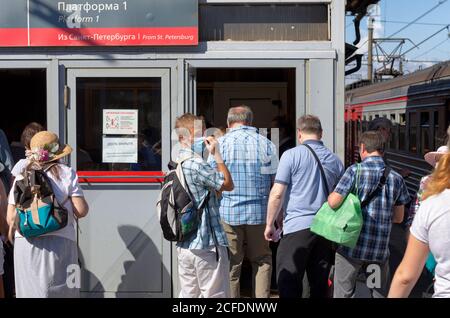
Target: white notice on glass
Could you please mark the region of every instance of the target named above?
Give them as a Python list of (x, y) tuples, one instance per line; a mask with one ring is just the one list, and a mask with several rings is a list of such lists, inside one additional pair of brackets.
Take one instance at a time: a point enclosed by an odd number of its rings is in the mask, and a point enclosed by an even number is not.
[(138, 110), (132, 109), (127, 110), (115, 109), (103, 109), (103, 135), (109, 135), (113, 134), (118, 135), (133, 135), (138, 133)]
[(103, 154), (102, 161), (105, 163), (137, 163), (138, 159), (138, 142), (137, 138), (115, 138), (103, 137)]

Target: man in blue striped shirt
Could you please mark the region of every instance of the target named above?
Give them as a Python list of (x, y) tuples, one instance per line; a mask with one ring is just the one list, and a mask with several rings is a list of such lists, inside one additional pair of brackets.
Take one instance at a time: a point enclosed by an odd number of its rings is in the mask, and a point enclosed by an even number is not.
[[(228, 113), (227, 123), (229, 128), (226, 135), (219, 139), (219, 147), (222, 157), (232, 176), (235, 188), (230, 192), (224, 192), (220, 207), (220, 211), (228, 241), (231, 254), (230, 261), (231, 268), (230, 275), (231, 293), (232, 297), (240, 297), (240, 278), (242, 262), (245, 254), (252, 264), (253, 272), (253, 297), (262, 298), (268, 298), (270, 294), (270, 289), (272, 266), (272, 257), (268, 242), (264, 238), (264, 232), (268, 198), (273, 178), (278, 165), (278, 157), (275, 145), (258, 131), (252, 124), (253, 114), (250, 108), (246, 106), (232, 107)], [(209, 161), (214, 168), (215, 159), (211, 157)]]

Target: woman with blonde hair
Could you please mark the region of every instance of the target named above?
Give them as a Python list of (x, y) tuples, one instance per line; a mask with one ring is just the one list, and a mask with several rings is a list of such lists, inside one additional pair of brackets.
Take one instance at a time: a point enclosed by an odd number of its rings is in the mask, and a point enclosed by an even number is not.
[[(46, 131), (41, 131), (33, 136), (30, 143), (30, 149), (27, 155), (28, 163), (16, 177), (9, 196), (8, 215), (8, 224), (10, 228), (10, 237), (12, 241), (12, 232), (16, 230), (16, 220), (23, 211), (17, 212), (16, 207), (22, 211), (25, 207), (20, 200), (28, 193), (26, 189), (20, 187), (31, 182), (31, 192), (34, 196), (34, 200), (41, 198), (42, 190), (42, 184), (36, 188), (30, 176), (45, 175), (48, 181), (43, 188), (48, 191), (47, 184), (51, 187), (56, 203), (61, 207), (58, 211), (65, 210), (67, 224), (45, 233), (40, 233), (36, 236), (26, 235), (22, 231), (29, 228), (29, 224), (22, 228), (23, 223), (19, 225), (21, 231), (15, 232), (14, 246), (16, 298), (24, 298), (79, 297), (79, 286), (69, 284), (71, 271), (69, 266), (78, 266), (78, 253), (76, 241), (75, 218), (85, 217), (88, 212), (88, 206), (83, 196), (83, 192), (78, 183), (76, 171), (60, 162), (62, 158), (70, 154), (72, 150), (70, 146), (60, 144), (57, 136), (53, 133)], [(38, 215), (32, 214), (32, 219), (22, 215), (26, 223), (35, 224), (35, 216), (41, 222), (40, 211)], [(29, 207), (33, 211), (34, 201)], [(35, 208), (39, 209), (40, 205), (36, 204)], [(39, 194), (32, 192), (37, 190)], [(41, 200), (35, 202), (40, 204)], [(19, 182), (18, 187), (14, 186)]]
[(407, 297), (416, 283), (422, 271), (429, 253), (431, 251), (435, 258), (437, 263), (435, 271), (434, 298), (450, 298), (450, 187), (450, 154), (448, 153), (441, 157), (437, 166), (434, 171), (423, 195), (423, 201), (415, 217), (410, 230), (410, 236), (407, 248), (403, 259), (395, 274), (389, 293), (389, 297), (394, 298)]

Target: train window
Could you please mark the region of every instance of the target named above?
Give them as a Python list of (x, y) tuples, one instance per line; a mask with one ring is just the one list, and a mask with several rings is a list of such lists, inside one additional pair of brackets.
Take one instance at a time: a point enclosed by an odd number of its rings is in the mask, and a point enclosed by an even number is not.
[(399, 126), (397, 123), (393, 123), (393, 125), (391, 131), (391, 136), (389, 142), (389, 148), (395, 150), (397, 147), (397, 142), (399, 134)]
[(413, 153), (417, 153), (417, 129), (418, 131), (417, 122), (417, 113), (410, 113), (409, 116), (409, 151)]
[(404, 151), (406, 151), (406, 115), (405, 113), (401, 113), (400, 115), (399, 113), (398, 132), (398, 139), (399, 145), (398, 149)]
[(390, 114), (390, 120), (394, 123), (396, 123), (396, 114), (394, 113), (395, 114)]
[(434, 149), (438, 148), (442, 143), (442, 139), (440, 135), (439, 124), (439, 111), (434, 111), (434, 128), (433, 126), (434, 132)]
[(428, 112), (421, 112), (420, 115), (420, 136), (421, 134), (420, 141), (421, 149), (422, 153), (425, 153), (431, 151), (431, 140), (430, 113)]

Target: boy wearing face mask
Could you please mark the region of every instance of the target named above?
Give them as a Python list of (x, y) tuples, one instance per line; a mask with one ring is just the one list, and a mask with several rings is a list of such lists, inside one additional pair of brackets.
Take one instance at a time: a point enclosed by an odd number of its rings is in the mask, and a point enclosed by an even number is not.
[[(230, 289), (228, 276), (229, 266), (228, 249), (227, 251), (228, 242), (220, 220), (218, 195), (223, 191), (232, 191), (234, 187), (230, 173), (224, 164), (220, 153), (217, 149), (218, 144), (214, 137), (202, 138), (204, 128), (203, 121), (200, 117), (188, 113), (176, 119), (176, 131), (181, 148), (178, 155), (177, 162), (183, 160), (182, 167), (186, 182), (197, 208), (207, 199), (201, 218), (201, 223), (196, 233), (182, 242), (177, 243), (178, 261), (178, 271), (180, 282), (180, 298), (230, 298)], [(215, 159), (218, 164), (216, 169), (212, 168), (202, 157), (205, 148)]]

